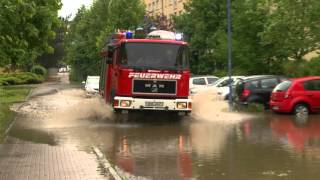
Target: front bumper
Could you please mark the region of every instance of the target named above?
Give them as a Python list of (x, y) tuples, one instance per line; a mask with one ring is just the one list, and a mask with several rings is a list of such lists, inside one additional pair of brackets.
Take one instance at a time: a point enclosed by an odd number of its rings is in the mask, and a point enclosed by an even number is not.
[(168, 111), (187, 112), (191, 112), (192, 108), (192, 100), (190, 99), (148, 99), (140, 98), (126, 97), (122, 97), (116, 96), (114, 99), (114, 109), (117, 110), (145, 110), (164, 111)]

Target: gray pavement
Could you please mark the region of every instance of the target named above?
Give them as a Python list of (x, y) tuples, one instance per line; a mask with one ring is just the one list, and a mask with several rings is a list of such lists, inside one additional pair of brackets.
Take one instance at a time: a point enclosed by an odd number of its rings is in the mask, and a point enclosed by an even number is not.
[[(56, 145), (54, 146), (47, 143), (41, 143), (33, 141), (22, 140), (15, 137), (10, 136), (10, 130), (9, 134), (5, 141), (0, 146), (0, 180), (9, 180), (13, 179), (22, 180), (30, 179), (35, 180), (39, 179), (40, 180), (80, 179), (112, 179), (102, 165), (101, 159), (99, 159), (92, 149), (88, 148), (86, 150), (80, 149), (72, 145), (66, 145), (62, 146)], [(56, 93), (61, 89), (68, 87), (67, 75), (61, 77), (59, 82), (52, 82), (43, 84), (34, 89), (29, 98), (42, 98), (38, 97)], [(34, 122), (43, 123), (47, 120), (43, 118), (21, 118), (16, 118), (15, 124)], [(33, 114), (39, 114), (37, 111)]]
[(14, 179), (23, 180), (27, 179), (34, 180), (41, 180), (70, 179), (76, 179), (74, 180), (83, 179), (109, 179), (103, 173), (103, 169), (99, 169), (99, 164), (94, 154), (92, 154), (74, 149), (65, 147), (51, 146), (44, 144), (37, 144), (9, 138), (5, 144), (0, 145), (0, 179)]

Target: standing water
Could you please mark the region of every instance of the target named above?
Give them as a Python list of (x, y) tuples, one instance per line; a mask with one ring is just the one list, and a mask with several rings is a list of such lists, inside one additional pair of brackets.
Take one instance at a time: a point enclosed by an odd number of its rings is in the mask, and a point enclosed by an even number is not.
[[(242, 180), (259, 179), (306, 179), (310, 180), (317, 179), (320, 175), (319, 169), (320, 165), (320, 117), (316, 115), (311, 115), (309, 121), (302, 124), (295, 122), (294, 117), (289, 115), (278, 115), (270, 114), (255, 116), (244, 114), (228, 112), (228, 104), (217, 97), (214, 92), (203, 92), (193, 97), (193, 112), (190, 118), (179, 120), (174, 116), (165, 116), (161, 113), (155, 115), (143, 114), (136, 119), (125, 123), (109, 121), (113, 119), (112, 109), (99, 98), (86, 98), (83, 91), (79, 89), (66, 89), (57, 93), (33, 98), (19, 110), (20, 117), (10, 133), (11, 136), (25, 140), (57, 146), (70, 146), (82, 149), (89, 149), (93, 146), (98, 147), (106, 156), (117, 170), (120, 175), (127, 179), (217, 179), (221, 180), (228, 179)], [(38, 137), (47, 137), (42, 139)]]

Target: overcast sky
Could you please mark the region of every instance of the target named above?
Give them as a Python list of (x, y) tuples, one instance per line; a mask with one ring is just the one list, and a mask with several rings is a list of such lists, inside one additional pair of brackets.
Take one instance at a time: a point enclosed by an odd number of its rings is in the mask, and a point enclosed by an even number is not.
[(87, 7), (91, 5), (93, 0), (62, 0), (62, 4), (63, 4), (62, 8), (59, 12), (59, 16), (65, 17), (71, 14), (71, 20), (74, 17), (77, 12), (78, 9), (83, 5), (85, 5)]

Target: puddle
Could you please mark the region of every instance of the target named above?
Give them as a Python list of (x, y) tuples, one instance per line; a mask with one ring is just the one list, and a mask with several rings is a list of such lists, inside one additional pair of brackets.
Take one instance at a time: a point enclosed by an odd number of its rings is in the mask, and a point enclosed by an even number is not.
[(52, 133), (45, 131), (34, 129), (18, 129), (15, 128), (11, 129), (11, 130), (9, 134), (11, 138), (12, 137), (17, 138), (24, 141), (34, 142), (32, 143), (47, 144), (52, 146), (56, 146), (58, 143), (55, 139), (54, 135)]

